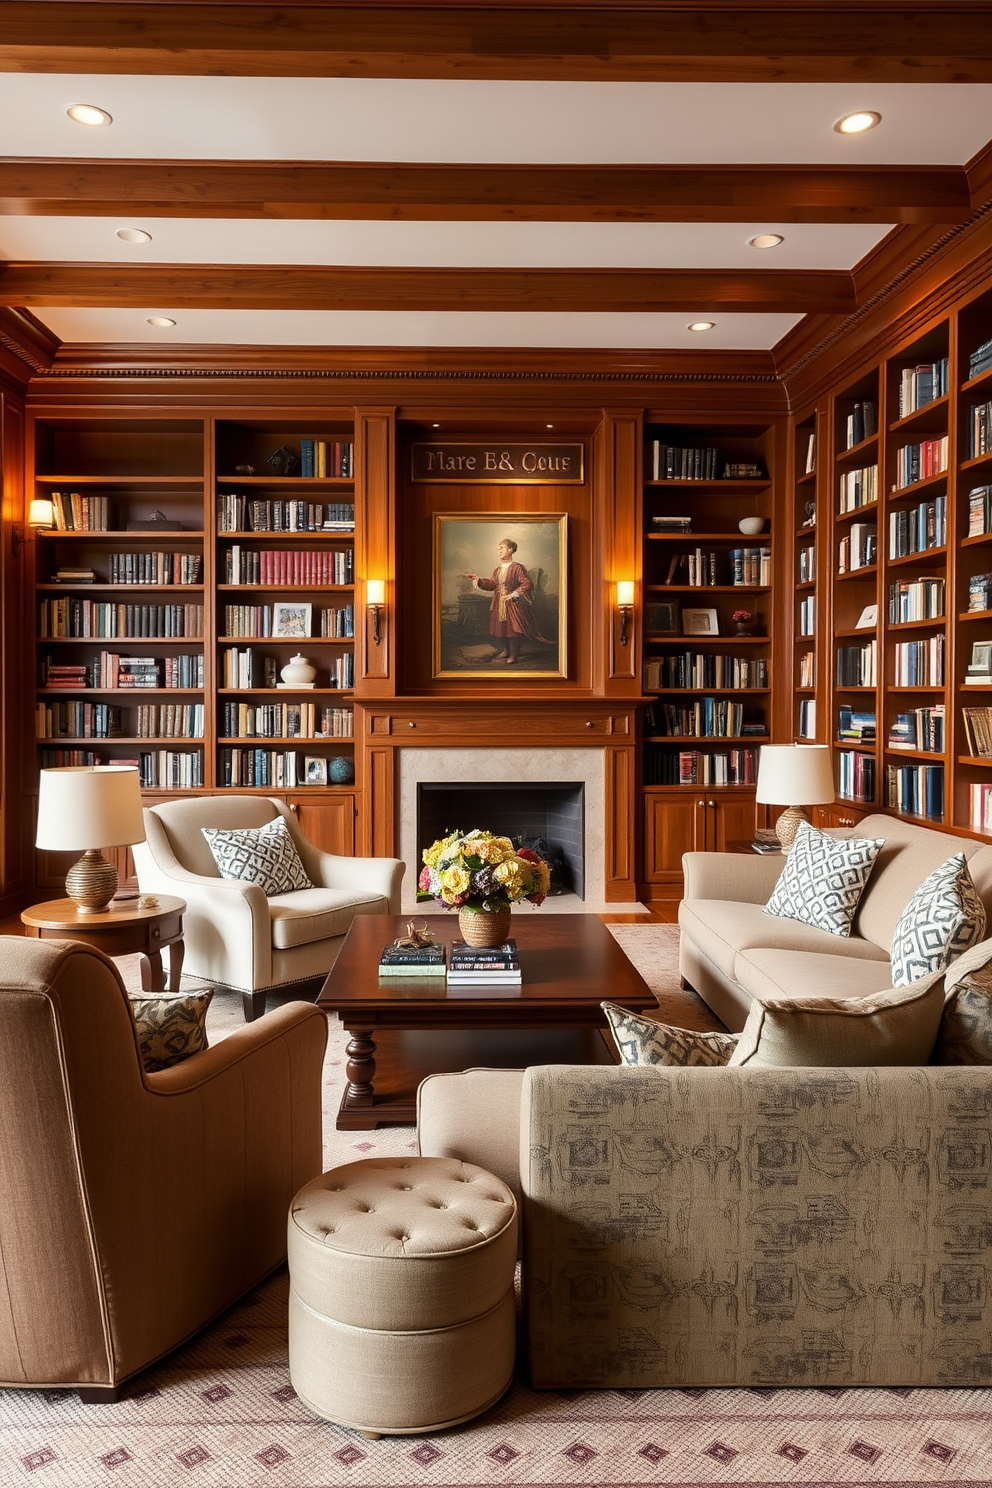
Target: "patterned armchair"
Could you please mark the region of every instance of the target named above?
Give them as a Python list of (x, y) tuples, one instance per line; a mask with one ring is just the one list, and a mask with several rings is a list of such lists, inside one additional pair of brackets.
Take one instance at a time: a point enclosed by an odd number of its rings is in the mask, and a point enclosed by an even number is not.
[[(337, 856), (322, 852), (303, 835), (292, 812), (280, 800), (261, 796), (228, 795), (192, 798), (157, 805), (144, 810), (146, 841), (133, 849), (141, 892), (174, 894), (186, 899), (184, 972), (242, 991), (247, 1022), (264, 1012), (266, 991), (326, 975), (353, 920), (359, 914), (398, 914), (403, 865), (400, 860)], [(257, 828), (282, 816), (313, 886), (267, 897), (258, 884), (222, 878), (201, 829)]]

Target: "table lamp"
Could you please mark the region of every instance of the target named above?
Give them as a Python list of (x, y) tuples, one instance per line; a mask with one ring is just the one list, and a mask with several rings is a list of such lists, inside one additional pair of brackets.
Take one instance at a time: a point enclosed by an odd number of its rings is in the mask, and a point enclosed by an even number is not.
[(800, 821), (810, 821), (805, 806), (832, 803), (836, 795), (829, 749), (827, 745), (777, 745), (765, 744), (760, 750), (755, 801), (762, 804), (781, 805), (787, 807), (774, 825), (784, 853), (791, 851)]
[(106, 910), (118, 887), (118, 869), (102, 855), (101, 848), (131, 845), (145, 839), (138, 771), (132, 766), (95, 766), (42, 769), (40, 779), (36, 847), (54, 851), (82, 851), (82, 857), (70, 868), (65, 881), (66, 895), (73, 901), (79, 914), (94, 914)]

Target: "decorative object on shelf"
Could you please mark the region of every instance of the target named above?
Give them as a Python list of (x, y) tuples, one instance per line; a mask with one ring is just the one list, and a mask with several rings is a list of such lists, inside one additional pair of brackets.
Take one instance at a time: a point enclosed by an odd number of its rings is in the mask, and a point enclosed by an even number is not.
[(742, 534), (749, 535), (757, 535), (765, 531), (766, 525), (766, 518), (759, 516), (747, 516), (739, 520), (738, 527)]
[(55, 528), (55, 513), (53, 500), (45, 498), (35, 498), (30, 501), (28, 519), (28, 526), (36, 530), (46, 530)]
[(126, 531), (146, 532), (165, 531), (182, 531), (182, 525), (179, 520), (167, 518), (161, 510), (156, 510), (151, 519), (139, 519), (127, 520)]
[(753, 619), (753, 615), (751, 611), (742, 608), (734, 611), (732, 615), (732, 619), (735, 625), (737, 635), (742, 636), (747, 636), (751, 634), (751, 628)]
[(617, 602), (620, 613), (620, 627), (619, 638), (621, 646), (626, 647), (628, 643), (628, 627), (629, 617), (633, 609), (635, 598), (635, 591), (634, 580), (619, 580), (617, 584)]
[(644, 613), (645, 633), (648, 638), (671, 635), (678, 635), (680, 622), (678, 603), (667, 602), (651, 602), (646, 604)]
[(276, 450), (268, 456), (265, 462), (266, 470), (271, 474), (277, 476), (289, 476), (295, 473), (299, 465), (299, 458), (291, 446), (285, 445)]
[(385, 581), (380, 579), (367, 579), (366, 584), (366, 596), (368, 608), (372, 619), (372, 637), (374, 645), (379, 646), (381, 642), (380, 617), (382, 608), (385, 602)]
[(235, 466), (235, 474), (246, 476), (252, 476), (256, 474), (256, 466), (247, 463), (245, 464), (239, 464)]
[(328, 761), (328, 778), (330, 783), (339, 785), (350, 784), (354, 781), (355, 773), (353, 761), (348, 756), (337, 756)]
[(317, 674), (317, 669), (300, 653), (296, 653), (287, 664), (282, 667), (280, 674), (283, 683), (293, 686), (312, 687)]
[(328, 762), (324, 756), (314, 757), (306, 756), (304, 761), (305, 779), (306, 785), (326, 785), (328, 781)]
[(784, 852), (788, 853), (792, 848), (800, 822), (809, 822), (806, 806), (832, 803), (836, 795), (829, 748), (825, 745), (780, 745), (764, 744), (760, 748), (755, 803), (787, 806), (776, 822), (776, 831)]
[(435, 842), (423, 852), (423, 867), (418, 882), (418, 898), (433, 897), (444, 909), (459, 909), (459, 928), (466, 943), (476, 946), (496, 946), (506, 940), (509, 928), (511, 903), (523, 899), (540, 906), (551, 887), (548, 864), (529, 848), (514, 849), (509, 838), (476, 829), (466, 834), (456, 831)]
[(82, 851), (83, 855), (70, 869), (65, 880), (66, 895), (75, 903), (79, 915), (105, 912), (118, 888), (118, 869), (103, 857), (101, 848), (128, 846), (145, 840), (138, 770), (130, 766), (76, 766), (43, 769), (40, 774), (36, 846), (49, 851)]
[(681, 613), (682, 635), (719, 636), (718, 614), (716, 608), (705, 608), (683, 607)]
[(272, 634), (274, 638), (283, 638), (294, 639), (311, 637), (312, 603), (290, 602), (274, 602), (272, 613)]
[(433, 677), (492, 677), (567, 678), (567, 513), (435, 513), (433, 561), (434, 604)]

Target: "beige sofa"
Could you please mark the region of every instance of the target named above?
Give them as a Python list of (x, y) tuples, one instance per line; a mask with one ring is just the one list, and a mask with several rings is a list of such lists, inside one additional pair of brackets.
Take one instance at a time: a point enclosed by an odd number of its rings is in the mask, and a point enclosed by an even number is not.
[(890, 947), (897, 922), (915, 891), (932, 870), (953, 854), (963, 852), (992, 927), (992, 847), (971, 839), (959, 838), (879, 813), (863, 819), (855, 830), (835, 830), (831, 836), (881, 838), (885, 841), (862, 896), (850, 938), (836, 936), (793, 920), (764, 914), (763, 908), (783, 867), (782, 857), (698, 852), (684, 854), (685, 894), (679, 909), (681, 974), (684, 982), (696, 990), (731, 1031), (741, 1031), (754, 996), (806, 993), (834, 997), (862, 996), (891, 986)]
[(971, 1066), (869, 1069), (616, 1068), (556, 1066), (514, 1072), (478, 1070), (429, 1078), (420, 1088), (418, 1132), (422, 1153), (479, 1162), (523, 1195), (523, 1282), (532, 1383), (540, 1388), (645, 1388), (719, 1386), (987, 1386), (992, 1380), (992, 1291), (987, 1284), (987, 1246), (992, 1227), (992, 1068)]

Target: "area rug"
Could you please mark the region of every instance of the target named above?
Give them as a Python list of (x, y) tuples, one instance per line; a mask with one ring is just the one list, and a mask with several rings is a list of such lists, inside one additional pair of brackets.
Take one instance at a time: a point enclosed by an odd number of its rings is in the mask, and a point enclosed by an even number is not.
[[(315, 1418), (297, 1399), (289, 1379), (286, 1340), (287, 1275), (283, 1270), (159, 1367), (135, 1380), (117, 1405), (84, 1407), (70, 1391), (0, 1391), (0, 1488), (28, 1482), (50, 1488), (178, 1488), (331, 1488), (344, 1483), (357, 1488), (457, 1488), (501, 1484), (550, 1488), (652, 1484), (684, 1488), (802, 1484), (814, 1488), (910, 1488), (992, 1483), (992, 1390), (781, 1390), (531, 1391), (522, 1360), (516, 1381), (498, 1406), (476, 1421), (449, 1433), (373, 1441)], [(328, 1166), (369, 1154), (398, 1154), (416, 1149), (412, 1128), (338, 1134), (332, 1127), (343, 1078), (345, 1036), (333, 1025), (325, 1073), (325, 1135)], [(677, 932), (673, 926), (611, 926), (665, 1007), (691, 1015), (695, 1003), (677, 987)], [(214, 997), (210, 1036), (218, 1040), (241, 1020), (240, 999)], [(128, 983), (135, 984), (136, 963), (121, 961)]]

